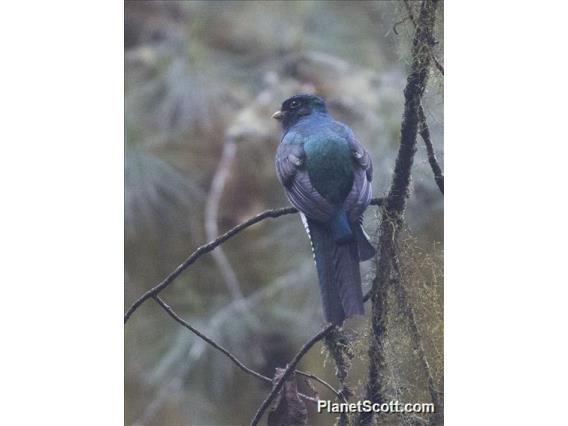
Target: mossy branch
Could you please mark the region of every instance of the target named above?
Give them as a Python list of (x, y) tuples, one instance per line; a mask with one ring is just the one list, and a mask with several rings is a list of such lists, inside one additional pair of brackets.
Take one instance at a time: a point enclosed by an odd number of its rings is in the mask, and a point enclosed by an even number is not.
[[(437, 0), (426, 0), (421, 3), (420, 13), (417, 19), (413, 19), (416, 28), (412, 48), (412, 61), (406, 87), (404, 91), (405, 103), (400, 136), (400, 144), (390, 189), (383, 206), (379, 227), (379, 240), (376, 258), (376, 273), (372, 289), (372, 306), (369, 351), (370, 362), (366, 390), (366, 398), (373, 402), (382, 402), (384, 397), (384, 373), (385, 361), (383, 344), (386, 330), (387, 291), (393, 272), (393, 261), (396, 256), (396, 242), (403, 221), (409, 190), (411, 171), (415, 155), (420, 115), (421, 102), (425, 89), (432, 59), (431, 50), (434, 44), (433, 35), (436, 9), (438, 4)], [(357, 419), (357, 423), (363, 425), (372, 425), (373, 413), (364, 413)]]

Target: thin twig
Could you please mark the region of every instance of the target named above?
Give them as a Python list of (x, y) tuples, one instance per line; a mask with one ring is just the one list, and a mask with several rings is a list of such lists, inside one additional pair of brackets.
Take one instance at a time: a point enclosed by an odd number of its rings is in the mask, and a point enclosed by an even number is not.
[(412, 16), (410, 15), (408, 15), (401, 20), (395, 23), (392, 28), (394, 33), (398, 36), (399, 34), (397, 28), (397, 27), (405, 22), (410, 19), (412, 19)]
[(186, 328), (216, 349), (224, 354), (236, 364), (240, 369), (249, 374), (267, 382), (270, 383), (271, 379), (247, 367), (240, 361), (229, 351), (196, 329), (183, 319), (167, 304), (158, 296), (153, 297), (159, 305), (177, 322)]
[(313, 393), (316, 400), (319, 400), (319, 394), (317, 390), (309, 378), (304, 378), (304, 382)]
[(267, 218), (275, 218), (280, 216), (297, 212), (296, 208), (290, 207), (268, 210), (263, 212), (241, 224), (236, 226), (219, 237), (215, 240), (203, 245), (198, 248), (172, 272), (166, 278), (146, 292), (133, 303), (127, 311), (124, 318), (125, 324), (130, 317), (139, 307), (143, 303), (159, 293), (175, 280), (178, 276), (192, 264), (201, 256), (214, 250), (216, 247), (244, 229)]
[(288, 377), (295, 371), (295, 367), (306, 353), (310, 350), (312, 346), (323, 338), (335, 327), (333, 324), (329, 324), (314, 336), (307, 342), (304, 345), (288, 365), (283, 374), (272, 389), (257, 411), (251, 422), (250, 426), (256, 426), (259, 422), (265, 412), (283, 386)]
[[(196, 329), (190, 324), (182, 318), (162, 299), (158, 296), (153, 296), (154, 300), (177, 322), (186, 328), (216, 349), (224, 354), (236, 365), (244, 372), (268, 383), (272, 383), (271, 379), (251, 369), (245, 365), (228, 350)], [(313, 374), (301, 372), (300, 374), (304, 375), (330, 387), (332, 391), (336, 391), (324, 381)], [(318, 401), (307, 395), (299, 393), (299, 396), (305, 399), (314, 402)]]
[[(199, 247), (171, 273), (159, 283), (143, 294), (130, 306), (125, 314), (124, 319), (125, 324), (133, 313), (147, 300), (158, 294), (167, 287), (183, 272), (201, 256), (214, 250), (215, 248), (243, 230), (267, 218), (276, 218), (285, 215), (297, 213), (297, 209), (293, 207), (282, 208), (267, 210), (240, 224), (234, 227), (213, 241), (207, 243)], [(371, 200), (370, 205), (380, 206), (383, 202), (383, 198), (375, 198)]]
[(443, 77), (444, 75), (444, 68), (440, 63), (436, 57), (435, 57), (433, 53), (431, 53), (432, 59), (436, 68), (437, 68), (442, 75)]
[(429, 163), (433, 172), (435, 181), (438, 187), (442, 194), (444, 193), (444, 178), (443, 173), (440, 167), (435, 154), (431, 140), (430, 135), (429, 129), (427, 124), (425, 114), (421, 104), (418, 111), (419, 115), (419, 132), (426, 146)]
[(345, 398), (343, 394), (339, 391), (334, 388), (334, 387), (324, 380), (313, 374), (308, 372), (306, 372), (299, 370), (295, 370), (296, 375), (297, 374), (313, 380), (320, 383), (321, 384), (326, 387), (336, 395), (339, 399), (343, 399), (345, 402)]
[[(266, 298), (274, 296), (277, 292), (288, 291), (297, 287), (298, 283), (310, 268), (308, 263), (279, 278), (268, 284), (257, 289), (243, 299), (233, 300), (219, 309), (215, 309), (215, 313), (207, 320), (203, 333), (209, 336), (217, 334), (227, 321), (233, 320), (237, 310), (242, 312), (238, 305), (245, 304), (249, 310), (263, 302)], [(191, 346), (190, 351), (180, 364), (179, 371), (166, 383), (162, 383), (152, 401), (144, 407), (142, 415), (133, 424), (139, 426), (149, 424), (164, 404), (169, 395), (178, 395), (192, 369), (203, 355), (208, 345), (204, 340), (200, 339)]]

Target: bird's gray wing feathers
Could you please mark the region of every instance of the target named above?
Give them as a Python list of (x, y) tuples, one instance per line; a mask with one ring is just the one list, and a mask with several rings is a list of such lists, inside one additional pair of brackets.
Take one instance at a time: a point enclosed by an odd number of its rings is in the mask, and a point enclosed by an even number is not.
[(352, 223), (356, 222), (366, 209), (370, 202), (372, 193), (371, 182), (367, 179), (364, 171), (360, 170), (354, 172), (354, 181), (351, 190), (345, 200), (343, 206), (344, 210), (347, 212), (349, 220)]
[(288, 187), (297, 172), (298, 168), (302, 166), (305, 160), (305, 153), (302, 144), (285, 144), (281, 143), (278, 148), (276, 156), (276, 166), (277, 176), (279, 180), (284, 187)]
[(358, 220), (370, 202), (372, 194), (371, 180), (373, 171), (371, 158), (369, 154), (362, 145), (353, 137), (350, 134), (347, 139), (352, 152), (355, 166), (354, 169), (354, 181), (351, 190), (344, 203), (344, 208), (348, 215), (351, 222)]
[(366, 150), (363, 145), (359, 142), (350, 134), (347, 139), (355, 161), (355, 164), (360, 168), (365, 171), (366, 177), (369, 182), (372, 181), (373, 173), (373, 168), (371, 159), (370, 155)]
[(307, 171), (304, 166), (305, 156), (303, 145), (299, 144), (281, 143), (278, 148), (276, 159), (276, 167), (278, 178), (284, 187), (288, 198), (293, 205), (310, 218), (324, 222), (330, 219), (335, 210), (333, 206), (319, 194), (312, 184)]

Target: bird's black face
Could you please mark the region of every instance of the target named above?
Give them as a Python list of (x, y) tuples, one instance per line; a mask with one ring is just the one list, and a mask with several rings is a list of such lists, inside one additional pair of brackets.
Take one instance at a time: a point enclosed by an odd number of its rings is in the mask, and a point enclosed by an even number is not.
[(327, 113), (325, 102), (319, 97), (312, 95), (296, 95), (283, 102), (281, 110), (274, 113), (272, 117), (281, 121), (284, 129), (287, 129), (295, 124), (303, 117), (311, 114), (314, 112)]

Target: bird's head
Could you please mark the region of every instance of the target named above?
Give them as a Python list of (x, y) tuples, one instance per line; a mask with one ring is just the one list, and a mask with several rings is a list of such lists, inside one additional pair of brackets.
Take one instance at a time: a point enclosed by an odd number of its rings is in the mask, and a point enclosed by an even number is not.
[(280, 110), (274, 113), (272, 117), (280, 121), (284, 129), (288, 129), (299, 121), (302, 117), (307, 116), (313, 113), (328, 113), (323, 99), (313, 95), (301, 94), (292, 97), (284, 101)]

